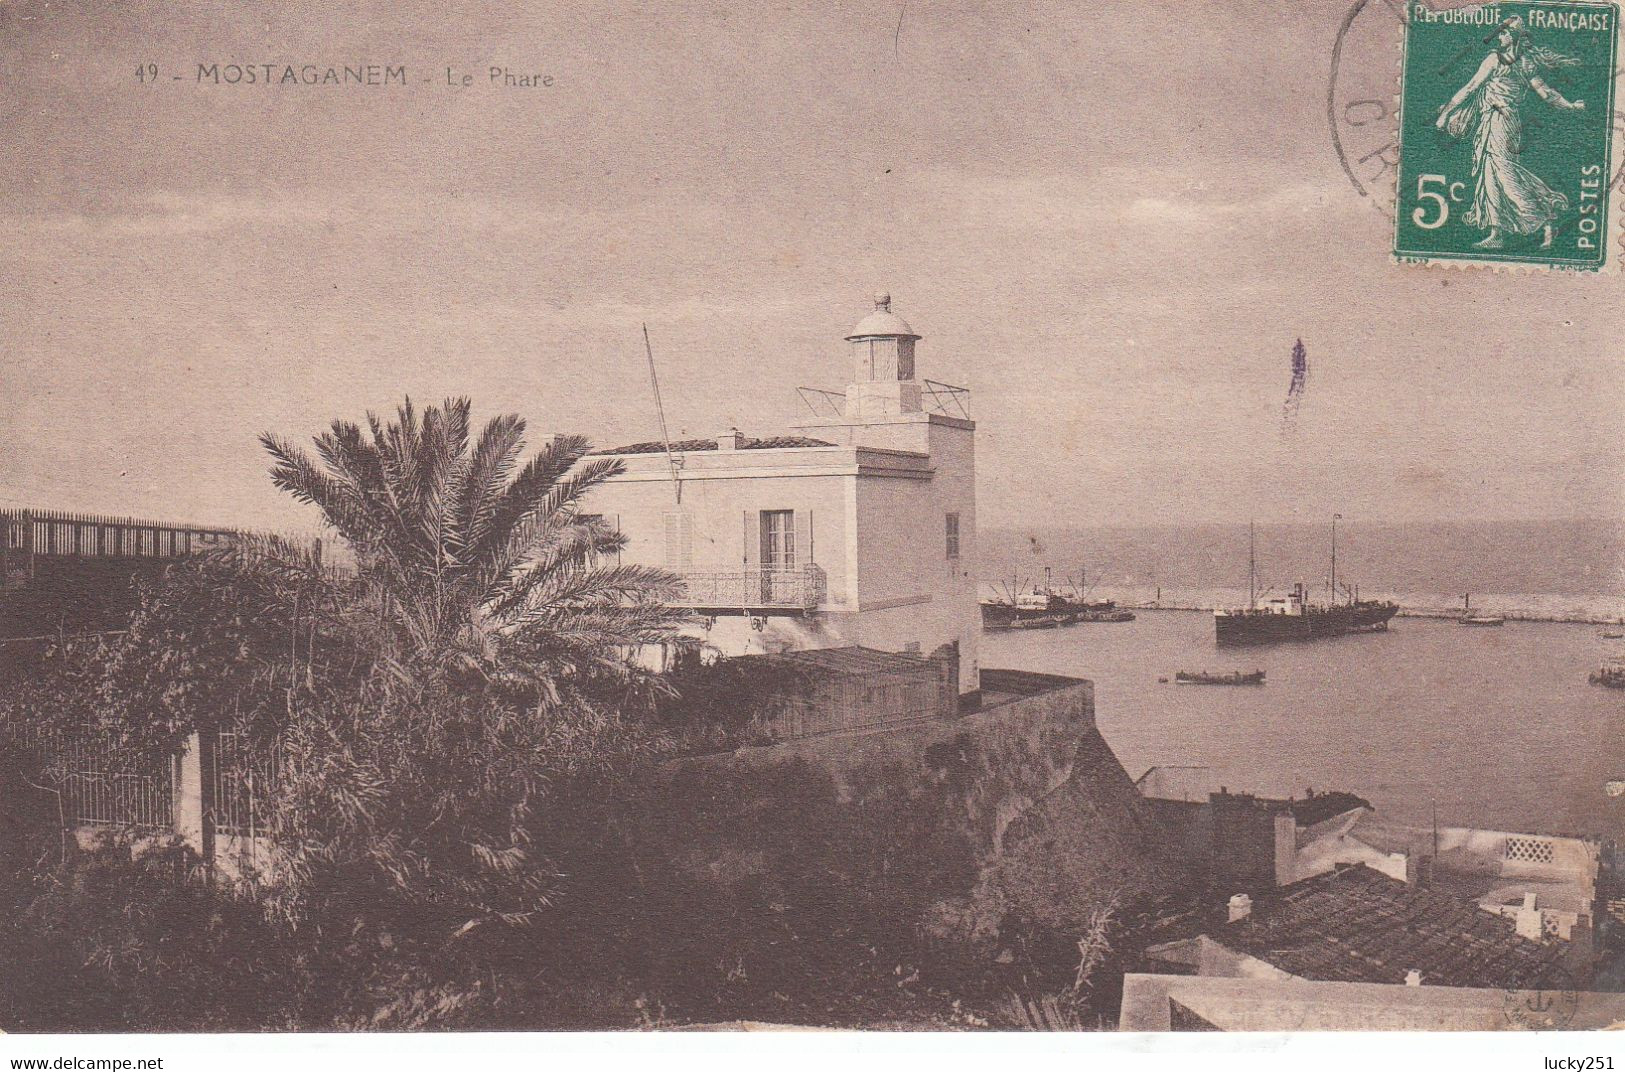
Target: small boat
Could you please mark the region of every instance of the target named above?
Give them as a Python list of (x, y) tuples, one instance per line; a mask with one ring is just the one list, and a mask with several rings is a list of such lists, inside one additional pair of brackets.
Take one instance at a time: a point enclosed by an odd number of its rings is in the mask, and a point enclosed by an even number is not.
[(1196, 672), (1180, 671), (1175, 674), (1175, 683), (1184, 684), (1217, 685), (1264, 685), (1266, 673), (1261, 669), (1248, 672), (1244, 671), (1214, 672), (1208, 671)]
[(1071, 623), (1065, 616), (1052, 614), (1043, 614), (1034, 616), (1017, 618), (1013, 624), (1015, 628), (1028, 629), (1041, 629), (1052, 628)]
[(1612, 640), (1625, 639), (1625, 632), (1599, 631), (1598, 636), (1603, 639)]
[(1625, 689), (1625, 666), (1619, 665), (1608, 665), (1590, 673), (1588, 680), (1590, 684), (1617, 689)]
[(1505, 624), (1505, 617), (1473, 610), (1471, 606), (1471, 593), (1463, 596), (1464, 602), (1462, 613), (1457, 619), (1459, 624), (1470, 626), (1501, 626)]

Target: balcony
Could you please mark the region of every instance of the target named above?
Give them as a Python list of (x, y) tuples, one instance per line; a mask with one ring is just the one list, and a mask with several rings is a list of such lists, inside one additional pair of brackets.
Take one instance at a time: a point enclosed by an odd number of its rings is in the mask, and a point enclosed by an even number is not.
[(733, 569), (689, 569), (676, 571), (685, 583), (685, 592), (674, 601), (674, 605), (714, 614), (804, 614), (812, 611), (825, 600), (826, 585), (824, 571), (815, 564), (793, 570)]

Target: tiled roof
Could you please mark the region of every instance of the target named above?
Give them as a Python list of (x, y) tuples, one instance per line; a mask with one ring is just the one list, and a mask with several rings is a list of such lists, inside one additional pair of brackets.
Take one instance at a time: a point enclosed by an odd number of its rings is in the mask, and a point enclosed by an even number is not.
[(1211, 766), (1156, 765), (1147, 769), (1135, 782), (1145, 797), (1160, 800), (1207, 803), (1213, 795), (1253, 799), (1263, 808), (1284, 808), (1292, 813), (1298, 826), (1311, 826), (1356, 808), (1372, 808), (1369, 802), (1351, 793), (1340, 791), (1315, 792), (1312, 788), (1301, 797), (1283, 787), (1250, 785), (1246, 790), (1229, 791), (1228, 786), (1248, 783), (1248, 776), (1233, 770), (1223, 772)]
[[(743, 437), (738, 449), (747, 450), (827, 447), (836, 445), (825, 441), (801, 436), (780, 436), (763, 438)], [(593, 451), (597, 455), (628, 455), (664, 453), (667, 444), (660, 441), (647, 441), (615, 448)], [(670, 449), (675, 453), (714, 451), (719, 448), (716, 439), (688, 439), (671, 442)]]
[(1424, 985), (1515, 988), (1532, 987), (1551, 980), (1563, 953), (1561, 944), (1536, 942), (1516, 935), (1513, 920), (1479, 908), (1472, 902), (1435, 888), (1410, 886), (1363, 865), (1353, 865), (1260, 894), (1247, 918), (1206, 930), (1222, 946), (1259, 958), (1299, 978), (1322, 981), (1404, 983), (1408, 970), (1419, 970)]
[(1342, 791), (1332, 791), (1319, 793), (1290, 801), (1289, 808), (1298, 826), (1311, 826), (1355, 809), (1372, 807), (1370, 802), (1354, 794)]

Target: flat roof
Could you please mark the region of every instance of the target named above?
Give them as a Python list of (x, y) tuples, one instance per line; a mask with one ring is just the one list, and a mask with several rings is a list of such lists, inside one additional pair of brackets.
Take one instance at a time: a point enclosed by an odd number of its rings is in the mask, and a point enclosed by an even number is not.
[[(804, 436), (778, 436), (762, 438), (742, 437), (737, 450), (792, 449), (832, 447), (837, 444)], [(635, 455), (664, 453), (667, 449), (667, 444), (661, 441), (645, 441), (624, 446), (593, 451), (592, 455)], [(686, 439), (671, 442), (670, 449), (674, 454), (720, 450), (716, 439)]]
[(1328, 982), (1131, 973), (1125, 975), (1118, 1030), (1128, 1032), (1215, 1029), (1225, 1031), (1481, 1031), (1542, 1029), (1593, 1030), (1617, 1026), (1625, 1019), (1625, 994), (1588, 991), (1566, 992)]

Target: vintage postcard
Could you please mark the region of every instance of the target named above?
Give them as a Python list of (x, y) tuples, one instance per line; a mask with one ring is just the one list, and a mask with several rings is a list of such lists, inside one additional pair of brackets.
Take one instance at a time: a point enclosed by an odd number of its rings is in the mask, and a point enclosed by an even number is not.
[(378, 4), (0, 2), (0, 79), (9, 151), (0, 168), (0, 1058), (15, 1068), (343, 1067), (664, 1056), (636, 1032), (714, 1063), (750, 1032), (750, 1062), (1130, 1060), (1186, 1069), (1193, 1055), (1297, 1069), (1334, 1059), (1609, 1070), (1625, 1012), (1625, 447), (1617, 3), (1319, 0), (1290, 4), (973, 2)]

